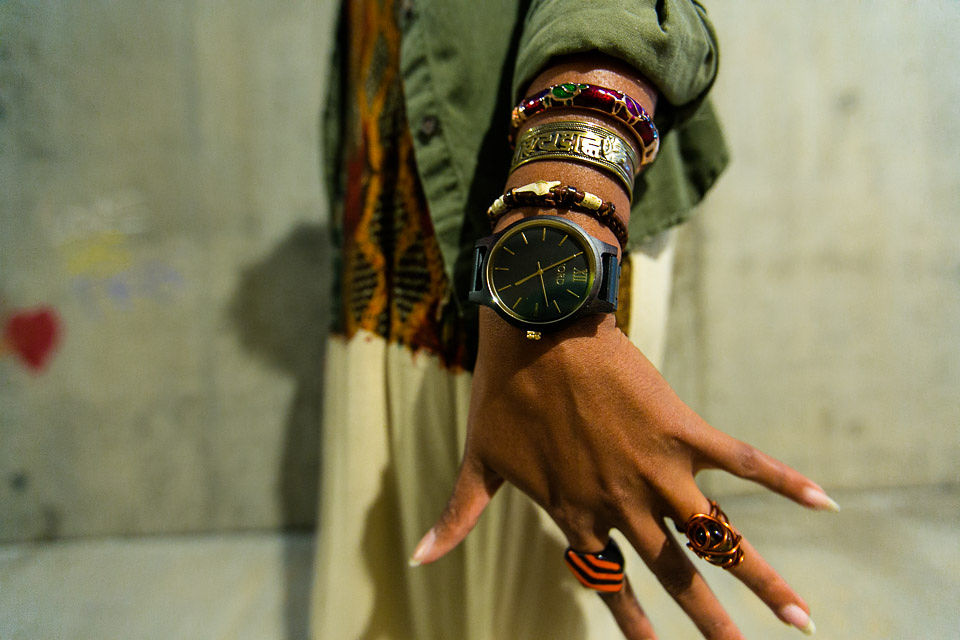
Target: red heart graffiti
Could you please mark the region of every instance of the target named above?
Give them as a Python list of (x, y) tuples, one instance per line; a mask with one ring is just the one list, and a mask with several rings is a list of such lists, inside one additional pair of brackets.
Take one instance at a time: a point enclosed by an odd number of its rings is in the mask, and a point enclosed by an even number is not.
[(32, 310), (25, 310), (17, 312), (8, 318), (3, 334), (4, 342), (31, 368), (38, 371), (44, 368), (50, 356), (57, 345), (60, 335), (60, 321), (55, 311), (50, 308), (39, 308)]

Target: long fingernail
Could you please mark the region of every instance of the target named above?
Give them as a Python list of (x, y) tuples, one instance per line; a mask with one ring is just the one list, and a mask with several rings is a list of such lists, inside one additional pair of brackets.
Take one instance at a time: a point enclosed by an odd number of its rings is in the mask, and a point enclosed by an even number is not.
[(417, 567), (421, 565), (426, 556), (432, 548), (436, 538), (436, 535), (433, 529), (430, 529), (421, 540), (415, 550), (408, 563), (410, 567)]
[(806, 635), (813, 635), (816, 630), (816, 626), (808, 614), (796, 604), (788, 604), (781, 611), (781, 618), (798, 629)]
[(840, 506), (822, 490), (817, 488), (807, 487), (803, 489), (802, 497), (804, 502), (815, 509), (836, 512), (840, 511)]

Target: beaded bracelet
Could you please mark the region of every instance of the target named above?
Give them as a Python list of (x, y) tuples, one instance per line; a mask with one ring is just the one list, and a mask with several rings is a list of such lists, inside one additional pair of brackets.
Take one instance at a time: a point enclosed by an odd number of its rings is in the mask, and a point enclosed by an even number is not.
[(511, 164), (510, 172), (529, 162), (540, 160), (562, 159), (591, 165), (607, 171), (619, 179), (627, 191), (628, 197), (632, 197), (634, 177), (638, 167), (638, 159), (632, 146), (625, 140), (610, 129), (586, 121), (572, 120), (548, 123), (528, 128), (519, 136)]
[(636, 100), (625, 94), (609, 88), (580, 83), (562, 83), (548, 88), (524, 100), (512, 110), (511, 118), (510, 140), (512, 144), (521, 125), (532, 116), (550, 109), (560, 107), (577, 107), (602, 112), (619, 120), (628, 126), (636, 136), (641, 145), (642, 158), (641, 167), (648, 165), (654, 160), (659, 148), (659, 135), (653, 121), (644, 109)]
[(623, 250), (627, 247), (628, 231), (625, 225), (616, 214), (616, 206), (611, 202), (604, 201), (599, 196), (578, 189), (572, 186), (561, 186), (561, 181), (538, 181), (519, 187), (510, 189), (494, 201), (488, 209), (487, 214), (492, 227), (505, 214), (514, 208), (528, 206), (547, 207), (572, 210), (589, 214), (612, 230)]

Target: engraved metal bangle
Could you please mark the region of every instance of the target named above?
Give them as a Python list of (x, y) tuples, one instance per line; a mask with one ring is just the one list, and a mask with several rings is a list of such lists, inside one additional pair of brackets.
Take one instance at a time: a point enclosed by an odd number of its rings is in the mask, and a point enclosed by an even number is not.
[(574, 120), (547, 123), (529, 128), (518, 139), (511, 165), (511, 171), (531, 161), (557, 159), (570, 160), (592, 165), (610, 172), (620, 180), (626, 188), (628, 195), (632, 197), (634, 178), (639, 163), (636, 153), (631, 145), (614, 131), (589, 122)]

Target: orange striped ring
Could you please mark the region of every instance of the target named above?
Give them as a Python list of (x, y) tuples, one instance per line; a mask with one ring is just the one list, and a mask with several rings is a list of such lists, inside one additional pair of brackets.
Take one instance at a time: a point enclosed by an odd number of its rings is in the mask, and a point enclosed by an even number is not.
[(600, 592), (618, 592), (623, 588), (624, 580), (624, 559), (616, 542), (611, 537), (606, 546), (602, 551), (595, 553), (578, 552), (569, 547), (565, 550), (564, 558), (567, 565), (576, 578), (585, 586)]

